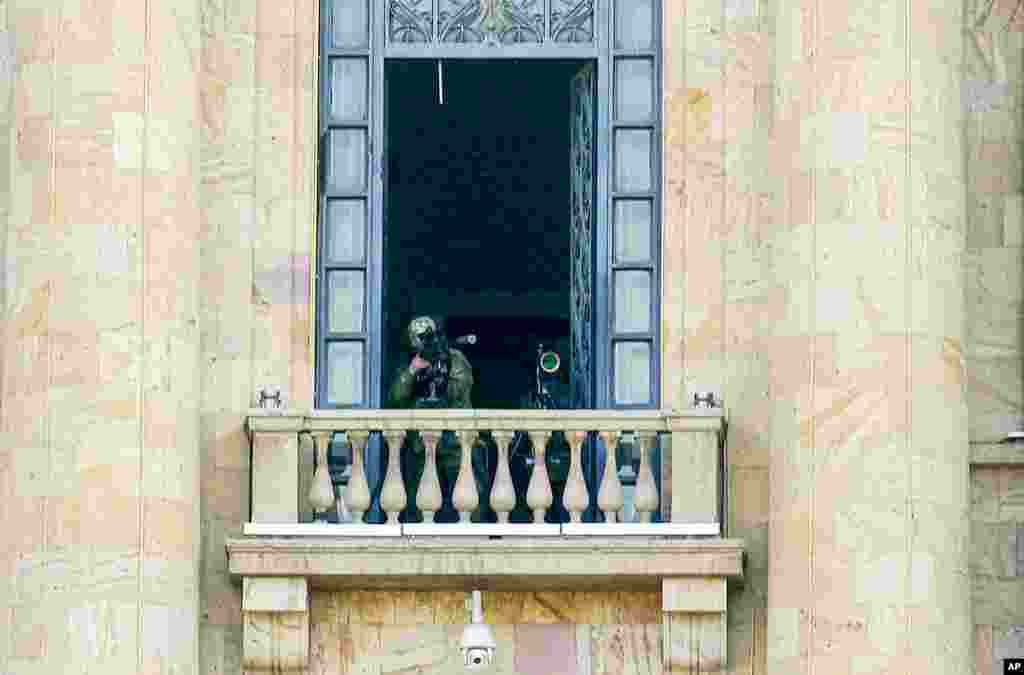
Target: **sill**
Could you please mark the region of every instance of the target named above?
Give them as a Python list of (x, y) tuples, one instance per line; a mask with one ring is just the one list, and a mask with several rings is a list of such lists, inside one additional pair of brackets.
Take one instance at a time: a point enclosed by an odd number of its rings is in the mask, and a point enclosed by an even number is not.
[(291, 537), (235, 538), (226, 541), (230, 575), (236, 577), (284, 576), (306, 578), (312, 587), (328, 589), (431, 590), (601, 590), (660, 589), (664, 578), (716, 576), (742, 583), (744, 541), (733, 539), (686, 539), (649, 536), (598, 536), (576, 537), (521, 536), (502, 538), (434, 536), (332, 537), (297, 536)]
[(661, 523), (620, 523), (504, 524), (451, 524), (419, 523), (392, 525), (386, 524), (374, 525), (315, 523), (284, 524), (268, 523), (244, 523), (243, 534), (247, 536), (294, 537), (328, 537), (367, 538), (415, 536), (462, 537), (523, 537), (584, 536), (612, 537), (625, 536), (670, 537), (720, 536), (719, 523), (693, 524)]
[(688, 408), (684, 410), (555, 410), (427, 409), (375, 409), (371, 408), (311, 410), (255, 408), (248, 411), (247, 425), (249, 433), (354, 430), (404, 431), (409, 429), (492, 430), (563, 430), (567, 428), (668, 432), (673, 431), (722, 431), (728, 415), (725, 408)]
[(970, 463), (971, 467), (994, 466), (1024, 466), (1024, 443), (1019, 441), (1011, 442), (990, 443), (976, 442), (972, 441), (969, 446), (970, 454)]

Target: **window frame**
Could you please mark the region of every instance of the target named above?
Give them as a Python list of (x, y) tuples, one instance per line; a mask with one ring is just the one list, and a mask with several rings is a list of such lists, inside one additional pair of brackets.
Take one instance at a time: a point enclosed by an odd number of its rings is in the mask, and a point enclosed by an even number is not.
[[(384, 66), (388, 59), (546, 59), (591, 60), (597, 64), (597, 119), (596, 123), (593, 282), (594, 407), (598, 409), (651, 409), (662, 405), (663, 347), (661, 343), (663, 260), (662, 186), (663, 164), (662, 0), (651, 0), (651, 44), (649, 49), (620, 49), (615, 46), (615, 5), (634, 0), (595, 0), (594, 44), (510, 46), (421, 44), (391, 44), (387, 39), (386, 0), (367, 0), (369, 30), (366, 48), (346, 49), (332, 47), (333, 0), (320, 0), (317, 164), (318, 180), (314, 296), (314, 408), (319, 409), (358, 408), (381, 409), (388, 385), (382, 364), (387, 338), (383, 329), (384, 262), (383, 258), (385, 167), (385, 103)], [(361, 265), (335, 263), (327, 259), (327, 201), (338, 198), (365, 199), (364, 259)], [(348, 195), (328, 191), (329, 131), (341, 128), (366, 129), (365, 192)], [(331, 117), (330, 58), (347, 57), (366, 58), (368, 66), (366, 121), (338, 120)], [(631, 197), (651, 202), (650, 259), (645, 263), (616, 263), (614, 259), (615, 201)], [(619, 129), (650, 129), (650, 189), (642, 192), (614, 191), (615, 135)], [(616, 116), (615, 64), (621, 59), (650, 59), (653, 65), (651, 118), (645, 120), (619, 120)], [(327, 344), (338, 340), (360, 342), (363, 346), (362, 403), (355, 405), (328, 403)], [(328, 333), (329, 272), (348, 269), (364, 271), (363, 330), (357, 333)], [(646, 270), (650, 279), (650, 307), (648, 331), (632, 333), (615, 332), (615, 279), (619, 271)], [(636, 341), (649, 344), (648, 402), (623, 405), (614, 401), (616, 344)], [(544, 0), (545, 9), (553, 0)]]

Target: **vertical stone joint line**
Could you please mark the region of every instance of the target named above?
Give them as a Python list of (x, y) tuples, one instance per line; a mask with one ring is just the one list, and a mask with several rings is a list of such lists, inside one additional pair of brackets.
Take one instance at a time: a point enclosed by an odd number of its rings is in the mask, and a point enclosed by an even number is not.
[[(306, 167), (312, 171), (307, 177), (305, 183), (309, 191), (307, 208), (309, 208), (311, 228), (307, 235), (308, 255), (306, 287), (307, 297), (306, 316), (309, 322), (306, 330), (308, 370), (303, 376), (309, 378), (311, 389), (311, 406), (315, 407), (317, 399), (317, 360), (318, 330), (316, 310), (318, 303), (316, 280), (319, 261), (318, 243), (319, 239), (320, 183), (320, 128), (319, 79), (321, 44), (322, 37), (319, 28), (321, 19), (320, 10), (320, 3), (313, 3), (311, 26), (307, 26), (313, 36), (313, 52), (316, 56), (316, 62), (310, 69), (310, 89), (316, 101), (311, 107), (312, 114), (311, 137), (304, 138), (301, 142), (308, 142), (312, 158), (307, 160)], [(297, 33), (297, 48), (302, 46)], [(297, 80), (301, 69), (297, 67), (296, 72)], [(296, 61), (300, 63), (298, 48)], [(298, 95), (302, 97), (301, 86)]]
[(143, 117), (140, 182), (139, 239), (139, 281), (140, 285), (139, 308), (139, 361), (140, 365), (137, 388), (139, 459), (138, 474), (138, 551), (137, 586), (138, 590), (137, 609), (137, 672), (143, 672), (143, 615), (144, 611), (143, 594), (143, 564), (145, 548), (145, 498), (143, 489), (145, 428), (146, 419), (145, 406), (145, 382), (147, 374), (146, 315), (147, 274), (146, 199), (146, 175), (148, 168), (149, 127), (151, 119), (151, 27), (152, 21), (150, 0), (145, 0), (144, 12), (145, 16), (144, 36)]
[[(727, 361), (727, 323), (728, 314), (726, 310), (727, 296), (726, 256), (727, 204), (729, 200), (728, 185), (729, 176), (727, 160), (728, 134), (727, 105), (728, 96), (727, 59), (722, 58), (720, 63), (721, 91), (721, 122), (722, 136), (720, 152), (720, 161), (722, 169), (721, 194), (721, 216), (719, 237), (721, 241), (720, 252), (720, 314), (721, 318), (719, 370), (721, 379), (718, 385), (721, 392), (725, 390), (724, 366)], [(718, 5), (721, 10), (719, 21), (720, 28), (717, 37), (717, 48), (721, 50), (723, 46), (725, 31), (727, 27), (725, 16), (725, 2)]]
[[(904, 566), (904, 607), (908, 606), (911, 599), (913, 540), (914, 535), (913, 514), (914, 483), (912, 455), (913, 443), (913, 416), (912, 338), (913, 318), (912, 297), (912, 262), (911, 251), (913, 245), (910, 195), (912, 194), (911, 131), (913, 87), (911, 52), (911, 0), (906, 0), (904, 21), (905, 71), (907, 94), (905, 105), (905, 181), (904, 194), (905, 260), (904, 279), (906, 335), (905, 340), (906, 396), (906, 451), (904, 460), (908, 484), (904, 521), (906, 536)], [(905, 612), (905, 654), (911, 654), (911, 612)]]
[[(680, 374), (675, 385), (683, 389), (682, 399), (686, 406), (687, 359), (687, 290), (689, 286), (689, 270), (687, 254), (689, 250), (689, 222), (688, 201), (690, 187), (688, 183), (689, 145), (689, 112), (687, 95), (688, 87), (687, 52), (688, 46), (688, 3), (679, 1), (682, 27), (682, 42), (681, 49), (673, 49), (674, 56), (681, 60), (682, 83), (675, 83), (683, 97), (682, 136), (681, 190), (679, 195), (678, 216), (684, 221), (678, 226), (681, 233), (682, 250), (681, 254), (682, 266), (682, 292), (678, 292), (681, 316), (679, 333), (675, 338), (681, 342), (680, 357)], [(663, 34), (663, 45), (670, 45), (669, 36)], [(679, 37), (673, 33), (672, 41)]]
[[(51, 228), (56, 228), (57, 222), (56, 199), (57, 185), (56, 170), (57, 88), (57, 40), (53, 39), (51, 47), (50, 59), (51, 67), (49, 153), (49, 171), (48, 220)], [(53, 385), (52, 359), (50, 352), (52, 348), (52, 338), (49, 322), (51, 315), (48, 307), (46, 318), (45, 340), (46, 356), (46, 407), (47, 423), (43, 438), (46, 448), (48, 463), (48, 479), (52, 479), (53, 461), (53, 448), (50, 419), (51, 409), (49, 404)], [(50, 554), (46, 533), (49, 525), (49, 496), (44, 494), (42, 500), (43, 546), (45, 554)], [(50, 29), (54, 38), (58, 37), (58, 33), (61, 22), (59, 5), (54, 16), (48, 16), (52, 23)], [(48, 293), (48, 303), (53, 301), (53, 278), (47, 275), (46, 282)], [(12, 86), (12, 104), (14, 94)], [(15, 109), (11, 108), (12, 116)]]
[[(810, 319), (809, 367), (810, 393), (810, 422), (808, 436), (808, 459), (810, 466), (808, 524), (808, 544), (809, 566), (808, 574), (809, 598), (807, 613), (809, 640), (807, 652), (806, 672), (810, 675), (814, 673), (816, 610), (814, 604), (815, 592), (815, 487), (817, 470), (816, 461), (816, 377), (817, 313), (816, 297), (818, 278), (818, 268), (816, 191), (817, 185), (817, 146), (813, 146), (810, 174), (809, 208), (811, 225), (811, 279), (809, 295)], [(815, 112), (820, 98), (817, 63), (820, 47), (819, 42), (821, 13), (819, 0), (814, 0), (813, 13), (810, 60), (811, 84), (814, 92)]]
[[(255, 92), (257, 88), (257, 60), (256, 56), (259, 52), (259, 32), (253, 31), (252, 36), (253, 55), (250, 80), (252, 87), (246, 93), (252, 102), (249, 114), (253, 132), (252, 137), (248, 139), (250, 155), (248, 183), (250, 183), (250, 192), (253, 196), (253, 214), (252, 233), (247, 237), (250, 256), (249, 276), (246, 294), (250, 307), (250, 316), (255, 317), (254, 293), (256, 276), (256, 258), (255, 251), (257, 247), (256, 239), (263, 230), (260, 226), (259, 214), (262, 210), (256, 199), (257, 195), (256, 164), (255, 156), (257, 143), (255, 139), (260, 138), (258, 124), (260, 117)], [(247, 329), (249, 333), (249, 362), (247, 370), (249, 379), (247, 393), (247, 398), (254, 395), (256, 384), (266, 373), (256, 373), (256, 343), (255, 336), (260, 324), (255, 320), (251, 320)], [(319, 68), (319, 53), (315, 70)], [(247, 404), (252, 403), (252, 398), (248, 398)], [(261, 382), (260, 386), (266, 386)]]
[[(298, 391), (297, 380), (301, 375), (302, 367), (297, 367), (295, 348), (297, 333), (302, 329), (298, 321), (300, 274), (298, 262), (299, 246), (300, 200), (293, 198), (294, 202), (291, 209), (292, 219), (291, 283), (290, 296), (292, 305), (288, 314), (290, 318), (289, 371), (288, 380), (290, 391), (288, 395), (293, 401)], [(299, 133), (299, 115), (304, 111), (300, 102), (303, 97), (302, 87), (298, 86), (301, 72), (299, 31), (298, 24), (300, 12), (292, 10), (292, 35), (291, 40), (293, 52), (292, 57), (293, 63), (292, 80), (290, 84), (294, 89), (292, 97), (293, 114), (292, 119), (291, 157), (292, 175), (292, 196), (303, 194), (301, 174), (298, 161)]]

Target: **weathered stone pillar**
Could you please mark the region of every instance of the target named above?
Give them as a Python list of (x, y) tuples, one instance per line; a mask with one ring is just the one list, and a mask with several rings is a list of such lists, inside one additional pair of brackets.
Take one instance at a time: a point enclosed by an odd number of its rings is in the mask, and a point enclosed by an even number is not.
[(198, 153), (199, 3), (98, 0), (14, 1), (4, 5), (13, 46), (12, 142), (2, 160), (10, 166), (11, 209), (7, 234), (2, 443), (0, 447), (0, 560), (5, 586), (0, 588), (0, 671), (11, 672), (195, 673), (197, 669), (197, 565), (199, 552), (198, 365), (197, 286), (199, 282)]
[(242, 619), (244, 631), (242, 665), (247, 671), (270, 671), (275, 672), (304, 670), (309, 664), (309, 647), (310, 629), (308, 580), (303, 577), (243, 577)]
[(679, 577), (662, 579), (663, 653), (663, 672), (717, 673), (727, 670), (727, 583), (724, 577)]
[(783, 320), (765, 326), (771, 353), (770, 563), (768, 598), (768, 673), (964, 673), (970, 671), (970, 601), (966, 551), (968, 532), (968, 456), (963, 364), (961, 355), (964, 233), (963, 120), (961, 109), (962, 12), (960, 0), (796, 0), (777, 4), (776, 95), (772, 134), (779, 225), (773, 234), (771, 274), (784, 304)]

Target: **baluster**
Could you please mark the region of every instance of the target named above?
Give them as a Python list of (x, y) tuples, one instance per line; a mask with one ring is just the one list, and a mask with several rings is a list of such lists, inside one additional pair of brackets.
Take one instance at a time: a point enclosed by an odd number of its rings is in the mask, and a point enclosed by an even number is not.
[(333, 506), (335, 498), (329, 472), (327, 459), (328, 449), (333, 432), (321, 432), (313, 434), (316, 441), (317, 460), (312, 482), (308, 495), (308, 500), (312, 507), (314, 514), (314, 519), (320, 522), (327, 522), (326, 512)]
[(407, 506), (407, 497), (402, 478), (400, 460), (401, 448), (406, 432), (390, 430), (384, 433), (388, 448), (388, 465), (380, 497), (381, 508), (386, 512), (388, 524), (398, 524), (398, 517), (400, 513)]
[[(299, 506), (297, 523), (315, 522), (315, 516), (310, 505), (309, 499), (315, 473), (317, 450), (315, 438), (309, 431), (303, 431), (298, 434), (298, 486)], [(332, 488), (335, 477), (331, 474)], [(336, 499), (336, 504), (341, 501)]]
[(442, 507), (442, 494), (436, 466), (436, 445), (441, 435), (441, 431), (421, 431), (420, 436), (424, 445), (424, 468), (416, 496), (416, 505), (423, 512), (423, 523), (433, 522), (437, 511)]
[(603, 476), (598, 495), (598, 506), (604, 514), (607, 523), (617, 523), (617, 514), (622, 510), (624, 503), (623, 490), (618, 475), (617, 459), (616, 452), (618, 436), (618, 432), (612, 431), (602, 431), (598, 434), (604, 442), (606, 450), (606, 458)]
[(353, 523), (362, 524), (364, 514), (370, 506), (371, 498), (363, 463), (363, 453), (369, 434), (365, 431), (351, 431), (346, 433), (352, 452), (351, 476), (345, 491), (344, 496), (347, 505), (353, 516)]
[(459, 470), (453, 492), (453, 505), (458, 512), (461, 523), (469, 523), (472, 512), (479, 506), (479, 497), (473, 473), (472, 460), (472, 454), (473, 442), (476, 432), (466, 431), (457, 431), (456, 436), (461, 449), (461, 457)]
[[(617, 473), (620, 485), (622, 485), (624, 499), (623, 508), (617, 515), (617, 523), (627, 523), (636, 521), (637, 513), (635, 509), (634, 498), (637, 474), (633, 467), (633, 458), (636, 450), (639, 446), (636, 434), (632, 432), (623, 432), (619, 434), (618, 442), (621, 449), (625, 444), (624, 453), (628, 459), (617, 466)], [(615, 457), (618, 461), (618, 451)]]
[(589, 495), (583, 475), (581, 449), (587, 435), (586, 431), (566, 431), (566, 438), (569, 443), (571, 451), (571, 462), (563, 497), (563, 502), (570, 515), (571, 522), (576, 523), (581, 522), (582, 513), (586, 510), (589, 504)]
[(551, 431), (540, 432), (528, 431), (528, 436), (534, 451), (534, 465), (527, 491), (527, 503), (534, 514), (534, 523), (543, 523), (545, 511), (553, 504), (553, 495), (545, 462), (546, 445), (551, 436)]
[(640, 515), (640, 522), (647, 523), (651, 522), (653, 512), (658, 508), (659, 502), (656, 486), (650, 465), (649, 456), (653, 449), (657, 439), (657, 432), (640, 432), (636, 434), (639, 441), (641, 460), (634, 493), (634, 508)]
[(496, 474), (490, 496), (491, 507), (497, 512), (498, 523), (508, 523), (510, 512), (515, 508), (516, 500), (515, 490), (511, 475), (509, 464), (509, 449), (514, 436), (514, 432), (508, 431), (493, 431), (492, 435), (497, 445), (498, 451)]

